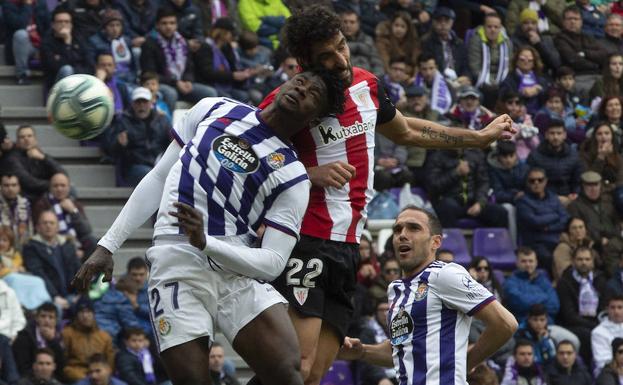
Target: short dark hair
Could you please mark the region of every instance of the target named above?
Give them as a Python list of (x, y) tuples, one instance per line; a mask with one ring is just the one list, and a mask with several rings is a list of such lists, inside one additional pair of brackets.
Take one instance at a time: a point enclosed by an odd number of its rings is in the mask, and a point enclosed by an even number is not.
[(162, 19), (166, 17), (175, 17), (177, 20), (177, 15), (175, 11), (171, 8), (167, 6), (162, 7), (158, 8), (156, 15), (156, 22), (158, 22)]
[(522, 255), (527, 255), (536, 254), (534, 250), (531, 248), (527, 246), (522, 246), (518, 248), (516, 252), (517, 256)]
[(431, 235), (442, 235), (442, 231), (443, 231), (441, 223), (439, 219), (435, 214), (428, 210), (419, 207), (414, 205), (407, 205), (399, 212), (401, 213), (405, 211), (410, 210), (418, 211), (423, 213), (427, 216), (428, 220), (428, 224)]
[(319, 43), (328, 41), (340, 32), (341, 22), (338, 16), (333, 12), (327, 8), (321, 5), (311, 5), (294, 14), (287, 20), (283, 30), (285, 38), (285, 44), (293, 56), (306, 64), (310, 64), (312, 54), (311, 50), (314, 43)]
[(436, 59), (433, 53), (431, 52), (425, 51), (418, 56), (417, 63), (419, 64), (424, 63), (431, 60), (434, 60), (436, 64)]
[(124, 292), (128, 292), (134, 294), (138, 293), (140, 289), (135, 281), (127, 275), (124, 275), (118, 279), (115, 285), (115, 288), (119, 291)]
[(503, 20), (501, 15), (497, 12), (493, 11), (494, 12), (490, 12), (486, 13), (483, 20), (485, 20), (488, 18), (496, 18), (500, 20), (501, 21)]
[(517, 341), (516, 339), (515, 345), (513, 351), (513, 355), (515, 355), (520, 347), (526, 346), (530, 346), (532, 348), (534, 353), (534, 349), (532, 343), (532, 342), (526, 339), (518, 339)]
[(113, 62), (114, 60), (114, 56), (112, 52), (112, 51), (106, 49), (104, 50), (105, 49), (97, 51), (96, 56), (96, 63), (98, 62), (100, 57), (103, 56), (109, 56), (113, 58)]
[(146, 263), (144, 258), (139, 256), (137, 256), (130, 259), (127, 264), (126, 271), (129, 272), (132, 270), (144, 269), (148, 269), (147, 263)]
[(57, 309), (55, 305), (50, 302), (46, 302), (42, 304), (36, 309), (36, 314), (41, 314), (39, 313), (45, 312), (54, 313), (57, 318), (58, 318)]
[(25, 129), (30, 129), (32, 130), (34, 135), (36, 136), (36, 132), (33, 126), (29, 124), (23, 124), (19, 125), (16, 131), (16, 136), (19, 136), (20, 132)]
[(140, 78), (141, 85), (150, 80), (155, 80), (160, 81), (159, 75), (156, 72), (152, 71), (144, 71), (146, 72), (142, 72)]
[(559, 79), (565, 76), (575, 76), (575, 72), (572, 67), (566, 66), (560, 66), (556, 71), (556, 79)]
[(107, 366), (111, 366), (105, 354), (101, 353), (95, 353), (88, 358), (88, 365), (99, 363), (104, 364)]
[(536, 167), (531, 167), (526, 175), (527, 176), (534, 172), (538, 172), (542, 173), (545, 177), (547, 180), (547, 175), (545, 169), (544, 169), (540, 167), (534, 166)]
[(549, 120), (546, 126), (544, 131), (546, 132), (552, 128), (565, 128), (565, 124), (563, 120), (561, 119), (555, 118), (553, 118)]
[(239, 47), (243, 50), (247, 50), (255, 48), (259, 45), (259, 39), (256, 33), (252, 31), (244, 30), (240, 33), (238, 40)]
[(574, 13), (580, 15), (581, 15), (581, 9), (576, 5), (569, 5), (563, 9), (562, 15), (564, 19), (568, 13)]
[(391, 262), (393, 262), (397, 264), (398, 265), (400, 265), (398, 260), (396, 258), (392, 257), (390, 258), (388, 258), (381, 263), (381, 269), (384, 270), (387, 264)]
[(123, 335), (124, 340), (128, 340), (130, 338), (135, 335), (141, 335), (146, 337), (146, 333), (145, 332), (142, 328), (134, 327), (130, 327), (125, 329), (124, 328)]
[(623, 301), (623, 294), (621, 293), (613, 293), (607, 297), (607, 302), (605, 303), (609, 304), (612, 301)]
[(52, 358), (56, 363), (56, 358), (55, 353), (52, 349), (47, 347), (42, 347), (44, 348), (36, 348), (34, 356), (36, 362), (36, 357), (41, 354), (44, 354), (52, 357)]
[(56, 16), (59, 14), (69, 14), (73, 22), (73, 14), (72, 12), (67, 6), (63, 5), (58, 5), (53, 11), (51, 15), (51, 20), (54, 21)]
[[(360, 20), (360, 16), (358, 12), (353, 9), (349, 8), (345, 8), (339, 9), (336, 8), (337, 13), (339, 16), (346, 15), (355, 15), (357, 18), (357, 20)], [(334, 7), (336, 7), (335, 4)]]
[(566, 339), (561, 341), (556, 345), (556, 350), (558, 350), (561, 345), (570, 345), (573, 349), (575, 353), (576, 350), (575, 345), (569, 340)]
[(500, 156), (501, 155), (508, 155), (515, 154), (516, 152), (516, 145), (514, 141), (507, 140), (505, 141), (499, 141), (497, 142), (496, 155)]
[(528, 317), (537, 316), (547, 315), (547, 310), (544, 305), (540, 303), (536, 303), (536, 304), (531, 305), (528, 312)]
[(436, 253), (437, 257), (438, 255), (446, 253), (446, 254), (450, 254), (454, 256), (454, 254), (451, 250), (447, 249), (437, 249)]
[(593, 259), (593, 252), (591, 248), (586, 246), (580, 246), (575, 249), (574, 249), (572, 254), (572, 258), (575, 259), (579, 253), (584, 252), (588, 252), (591, 256)]
[(389, 62), (389, 64), (390, 66), (395, 63), (404, 63), (408, 65), (409, 64), (407, 59), (406, 56), (402, 55), (397, 55), (390, 57)]
[(214, 341), (212, 344), (211, 348), (218, 347), (224, 348), (223, 347), (223, 345), (217, 341)]

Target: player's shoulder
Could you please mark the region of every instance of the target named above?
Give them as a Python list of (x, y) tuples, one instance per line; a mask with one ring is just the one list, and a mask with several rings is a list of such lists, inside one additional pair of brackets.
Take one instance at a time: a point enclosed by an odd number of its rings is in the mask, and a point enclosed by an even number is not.
[(362, 68), (358, 67), (353, 67), (353, 84), (355, 84), (360, 81), (365, 80), (371, 79), (378, 80), (378, 79), (375, 75), (368, 71)]
[(461, 284), (461, 281), (467, 279), (472, 279), (471, 278), (467, 270), (462, 266), (453, 262), (447, 263), (440, 261), (435, 261), (429, 266), (430, 274), (429, 282), (434, 285), (443, 286)]

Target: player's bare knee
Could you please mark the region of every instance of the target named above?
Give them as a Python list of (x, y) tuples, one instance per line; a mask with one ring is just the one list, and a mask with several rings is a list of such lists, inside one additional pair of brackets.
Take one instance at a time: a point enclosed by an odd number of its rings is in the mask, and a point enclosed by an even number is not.
[(289, 357), (285, 359), (275, 367), (275, 380), (279, 379), (278, 383), (290, 385), (303, 385), (303, 377), (301, 371), (301, 367), (300, 360), (293, 357)]

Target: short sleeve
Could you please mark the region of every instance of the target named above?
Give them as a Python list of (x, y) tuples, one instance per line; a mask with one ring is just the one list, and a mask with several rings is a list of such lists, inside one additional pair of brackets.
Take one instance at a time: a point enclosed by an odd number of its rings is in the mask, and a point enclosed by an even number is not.
[(470, 316), (472, 316), (487, 304), (495, 300), (495, 296), (482, 285), (474, 280), (467, 271), (462, 266), (452, 263), (443, 267), (439, 272), (435, 285), (440, 297), (446, 306), (462, 312)]
[(309, 199), (309, 195), (311, 184), (305, 173), (298, 178), (301, 180), (295, 180), (295, 184), (289, 187), (278, 195), (273, 204), (264, 217), (264, 224), (281, 231), (298, 239), (303, 219)]
[(175, 122), (171, 132), (173, 137), (182, 148), (195, 136), (198, 124), (212, 113), (219, 105), (223, 103), (223, 99), (210, 97), (211, 98), (204, 98), (188, 111), (185, 114), (179, 122)]

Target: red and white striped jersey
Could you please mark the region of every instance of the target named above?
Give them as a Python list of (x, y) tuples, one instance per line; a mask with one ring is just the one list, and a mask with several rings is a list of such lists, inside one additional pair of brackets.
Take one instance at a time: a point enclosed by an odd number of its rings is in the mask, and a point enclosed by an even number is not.
[[(373, 197), (375, 131), (379, 106), (379, 86), (382, 87), (374, 75), (360, 68), (353, 67), (353, 82), (345, 92), (346, 100), (343, 114), (323, 118), (319, 124), (296, 135), (293, 140), (301, 162), (307, 167), (312, 167), (340, 161), (350, 164), (356, 168), (356, 175), (341, 189), (312, 187), (309, 203), (302, 225), (301, 234), (329, 240), (352, 243), (358, 243), (367, 217), (367, 205)], [(272, 101), (278, 90), (274, 90), (259, 107), (264, 107)], [(380, 90), (383, 100), (385, 92)]]

